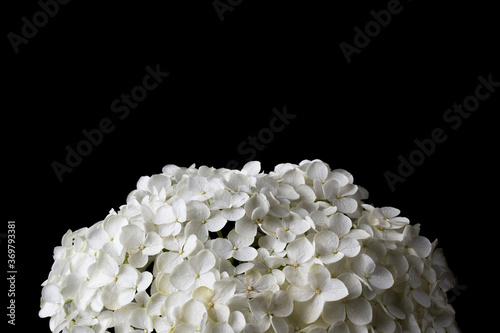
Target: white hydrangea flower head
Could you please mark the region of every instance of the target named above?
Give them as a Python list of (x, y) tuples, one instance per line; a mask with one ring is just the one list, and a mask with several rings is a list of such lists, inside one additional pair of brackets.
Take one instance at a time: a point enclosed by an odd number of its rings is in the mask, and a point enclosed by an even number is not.
[(297, 164), (281, 163), (270, 173), (261, 172), (260, 162), (250, 161), (240, 171), (205, 167), (165, 165), (160, 174), (141, 177), (123, 205), (90, 227), (68, 232), (62, 237), (62, 244), (54, 249), (54, 263), (46, 281), (42, 284), (40, 318), (50, 317), (49, 327), (54, 332), (146, 333), (187, 332), (225, 333), (264, 332), (286, 333), (291, 332), (457, 332), (453, 309), (448, 302), (446, 292), (453, 287), (454, 277), (440, 248), (420, 234), (420, 224), (413, 225), (394, 207), (375, 207), (365, 203), (369, 192), (354, 183), (353, 175), (342, 169), (332, 169), (321, 160), (305, 160)]

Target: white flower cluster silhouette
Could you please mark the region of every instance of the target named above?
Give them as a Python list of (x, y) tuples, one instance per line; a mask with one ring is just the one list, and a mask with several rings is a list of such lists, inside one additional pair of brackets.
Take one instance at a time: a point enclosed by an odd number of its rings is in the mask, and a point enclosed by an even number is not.
[(164, 167), (161, 174), (141, 177), (124, 205), (93, 226), (64, 234), (61, 245), (54, 249), (54, 263), (47, 280), (43, 284), (40, 317), (50, 317), (50, 329), (54, 332), (115, 332), (120, 333), (213, 332), (217, 333), (264, 332), (358, 333), (363, 332), (459, 332), (446, 293), (453, 285), (454, 279), (441, 250), (419, 233), (419, 225), (410, 225), (408, 219), (399, 216), (400, 210), (390, 207), (377, 208), (362, 202), (369, 196), (365, 189), (353, 184), (353, 175), (342, 169), (331, 170), (327, 164), (319, 160), (305, 160), (298, 164), (279, 164), (268, 174), (261, 172), (260, 162), (249, 162), (240, 170), (217, 169), (204, 166), (186, 168), (170, 165)]

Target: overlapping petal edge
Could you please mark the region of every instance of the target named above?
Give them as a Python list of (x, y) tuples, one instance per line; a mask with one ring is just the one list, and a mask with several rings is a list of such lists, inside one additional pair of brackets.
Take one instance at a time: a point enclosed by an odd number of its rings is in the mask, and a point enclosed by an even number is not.
[(118, 333), (141, 332), (276, 332), (280, 333), (293, 332), (459, 332), (452, 307), (447, 300), (446, 292), (453, 286), (454, 278), (437, 243), (419, 235), (420, 227), (412, 224), (394, 207), (375, 207), (364, 203), (369, 194), (363, 187), (353, 184), (353, 175), (342, 169), (332, 169), (320, 160), (305, 160), (297, 164), (279, 164), (268, 174), (261, 172), (260, 162), (249, 162), (240, 170), (218, 169), (205, 166), (187, 168), (167, 164), (160, 174), (141, 177), (123, 206), (92, 226), (68, 232), (62, 237), (62, 244), (54, 249), (54, 263), (42, 290), (40, 317), (50, 317), (49, 325), (52, 332), (114, 332)]

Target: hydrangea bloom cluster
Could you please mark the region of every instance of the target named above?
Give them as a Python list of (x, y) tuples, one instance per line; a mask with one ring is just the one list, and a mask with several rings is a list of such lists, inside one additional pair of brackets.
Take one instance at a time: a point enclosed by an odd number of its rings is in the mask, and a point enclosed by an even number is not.
[(91, 227), (67, 232), (54, 252), (55, 261), (47, 280), (43, 284), (40, 317), (50, 317), (50, 329), (54, 332), (115, 332), (119, 333), (214, 332), (218, 333), (267, 332), (359, 333), (364, 332), (458, 332), (452, 307), (448, 304), (446, 293), (453, 285), (454, 279), (441, 250), (419, 233), (419, 225), (411, 225), (398, 209), (390, 207), (374, 207), (363, 202), (368, 196), (366, 189), (354, 184), (352, 175), (343, 169), (332, 169), (320, 160), (305, 160), (298, 164), (280, 163), (268, 174), (261, 172), (260, 162), (249, 162), (240, 170), (217, 169), (204, 166), (188, 168), (166, 165), (160, 174), (141, 177), (124, 205)]

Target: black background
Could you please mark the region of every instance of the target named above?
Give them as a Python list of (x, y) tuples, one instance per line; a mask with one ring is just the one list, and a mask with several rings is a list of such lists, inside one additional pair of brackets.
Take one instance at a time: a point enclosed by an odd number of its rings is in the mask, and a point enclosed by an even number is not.
[[(355, 2), (341, 1), (329, 6), (319, 1), (245, 1), (224, 13), (222, 22), (211, 0), (190, 2), (177, 1), (166, 4), (150, 1), (107, 4), (74, 1), (60, 6), (59, 12), (15, 53), (7, 35), (10, 31), (20, 35), (23, 15), (30, 19), (40, 8), (36, 1), (23, 1), (3, 12), (4, 31), (3, 46), (5, 73), (3, 108), (4, 177), (8, 181), (4, 193), (4, 232), (8, 220), (16, 220), (16, 326), (8, 331), (48, 331), (48, 319), (38, 319), (40, 284), (46, 279), (53, 261), (52, 252), (66, 230), (89, 226), (105, 217), (111, 208), (118, 209), (141, 176), (159, 173), (165, 164), (225, 167), (233, 159), (241, 167), (251, 154), (239, 152), (238, 146), (268, 126), (276, 108), (296, 117), (255, 155), (267, 173), (278, 163), (320, 158), (334, 168), (344, 168), (354, 175), (355, 182), (370, 191), (369, 204), (398, 207), (413, 223), (421, 223), (421, 234), (432, 240), (438, 238), (459, 285), (451, 294), (461, 331), (485, 331), (494, 318), (488, 300), (496, 297), (497, 189), (497, 124), (500, 87), (454, 131), (442, 118), (445, 111), (474, 93), (480, 75), (500, 81), (498, 41), (499, 21), (490, 2), (461, 2), (401, 1), (402, 10), (348, 64), (339, 46), (342, 41), (353, 45), (354, 29), (374, 19), (369, 12), (387, 8), (388, 1)], [(399, 155), (406, 157), (416, 149), (415, 140), (425, 140), (439, 126), (448, 138), (392, 192), (383, 176), (386, 171), (397, 173)], [(81, 131), (95, 129), (103, 118), (109, 118), (115, 127), (60, 183), (51, 165), (55, 161), (65, 164), (66, 146), (74, 148), (85, 138)], [(146, 66), (157, 67), (171, 74), (122, 120), (111, 110), (110, 103), (142, 82)], [(4, 284), (2, 307), (6, 308), (8, 286)]]

